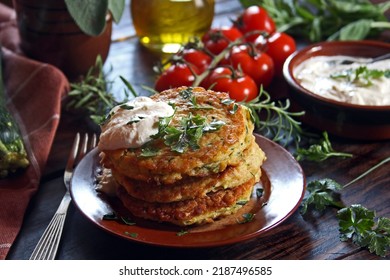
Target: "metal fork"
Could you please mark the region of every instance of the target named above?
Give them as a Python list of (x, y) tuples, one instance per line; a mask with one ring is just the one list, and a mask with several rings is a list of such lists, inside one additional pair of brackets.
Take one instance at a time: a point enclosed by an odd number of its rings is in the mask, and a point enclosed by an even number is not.
[(89, 147), (88, 146), (88, 141), (89, 135), (85, 133), (79, 152), (80, 140), (80, 133), (77, 133), (74, 140), (73, 144), (66, 166), (64, 174), (64, 183), (66, 188), (66, 192), (58, 208), (51, 221), (44, 232), (36, 246), (29, 260), (54, 260), (58, 249), (67, 212), (71, 199), (69, 188), (74, 168), (79, 161), (83, 158), (87, 151), (93, 149), (96, 145), (96, 134), (93, 134)]

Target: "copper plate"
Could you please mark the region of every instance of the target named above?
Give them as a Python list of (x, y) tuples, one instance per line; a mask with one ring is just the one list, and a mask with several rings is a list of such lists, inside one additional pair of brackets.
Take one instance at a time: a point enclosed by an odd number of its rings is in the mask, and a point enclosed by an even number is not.
[[(97, 148), (92, 151), (80, 162), (75, 171), (70, 190), (73, 201), (77, 207), (89, 220), (102, 229), (127, 240), (154, 245), (173, 247), (210, 247), (230, 244), (256, 237), (274, 228), (294, 213), (299, 206), (305, 192), (305, 179), (304, 174), (299, 164), (290, 153), (277, 144), (259, 135), (255, 135), (257, 142), (267, 155), (267, 159), (262, 168), (263, 173), (260, 182), (255, 186), (251, 200), (236, 214), (204, 226), (192, 226), (186, 228), (134, 218), (126, 211), (118, 200), (105, 197), (95, 191), (97, 170), (99, 169), (99, 160)], [(115, 221), (101, 219), (104, 215), (113, 212), (118, 213), (118, 215), (132, 218), (136, 224), (131, 226)], [(245, 223), (239, 223), (244, 220), (242, 215), (248, 213), (255, 214), (252, 221)], [(260, 198), (256, 190), (263, 188), (263, 193)], [(182, 235), (177, 233), (186, 232)]]

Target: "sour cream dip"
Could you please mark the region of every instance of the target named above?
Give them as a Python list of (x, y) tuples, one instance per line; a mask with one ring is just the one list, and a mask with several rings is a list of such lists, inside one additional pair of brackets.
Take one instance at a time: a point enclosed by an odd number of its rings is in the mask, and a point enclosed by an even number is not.
[(174, 109), (167, 103), (159, 101), (157, 102), (148, 97), (137, 97), (126, 103), (116, 106), (110, 111), (108, 119), (105, 124), (101, 126), (101, 133), (99, 141), (99, 150), (110, 150), (132, 148), (136, 148), (140, 147), (151, 140), (151, 136), (158, 133), (158, 125), (160, 117), (167, 117), (174, 114)]
[[(383, 106), (390, 105), (390, 77), (385, 75), (371, 75), (372, 71), (381, 72), (390, 71), (390, 59), (372, 62), (372, 59), (367, 58), (344, 56), (316, 56), (306, 60), (299, 65), (294, 72), (295, 77), (301, 86), (322, 97), (342, 102), (360, 105)], [(364, 73), (356, 74), (363, 69)], [(353, 63), (348, 63), (348, 61), (353, 61)], [(364, 74), (368, 74), (367, 78)]]

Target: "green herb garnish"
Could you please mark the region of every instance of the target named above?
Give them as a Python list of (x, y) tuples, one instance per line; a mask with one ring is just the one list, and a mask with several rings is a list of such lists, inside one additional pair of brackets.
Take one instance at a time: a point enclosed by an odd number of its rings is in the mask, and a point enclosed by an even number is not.
[(368, 210), (360, 205), (352, 205), (349, 207), (345, 207), (341, 200), (339, 191), (359, 180), (374, 170), (390, 161), (389, 156), (348, 183), (342, 186), (338, 183), (330, 179), (317, 180), (308, 184), (307, 189), (308, 194), (302, 202), (300, 211), (303, 216), (307, 212), (309, 205), (316, 209), (322, 211), (328, 206), (336, 207), (340, 209), (337, 214), (339, 221), (340, 241), (346, 241), (350, 239), (357, 245), (361, 247), (367, 247), (371, 253), (375, 253), (380, 256), (385, 256), (387, 251), (390, 246), (390, 219), (386, 218), (379, 218), (376, 224), (374, 220), (375, 216), (375, 212)]
[(128, 231), (124, 232), (124, 234), (133, 238), (138, 238), (138, 233), (132, 232), (126, 232)]
[(239, 205), (243, 206), (247, 204), (249, 202), (247, 200), (243, 200), (241, 201), (237, 201), (236, 204)]
[(235, 114), (237, 111), (239, 107), (238, 106), (236, 102), (235, 104), (235, 101), (231, 99), (225, 99), (221, 101), (221, 103), (228, 106), (232, 104), (233, 104), (233, 106), (232, 110), (229, 111), (230, 114)]
[(145, 118), (141, 116), (134, 116), (131, 120), (126, 123), (128, 125), (135, 123), (137, 123), (141, 121), (141, 120)]
[(240, 220), (237, 220), (237, 223), (242, 224), (243, 224), (253, 221), (253, 220), (255, 216), (255, 214), (251, 213), (244, 213), (243, 215), (242, 213), (242, 218), (244, 219)]
[(115, 106), (127, 102), (128, 98), (127, 92), (124, 99), (118, 102), (108, 88), (109, 88), (113, 81), (106, 81), (103, 71), (103, 63), (101, 57), (98, 56), (94, 65), (88, 71), (82, 81), (73, 83), (70, 84), (70, 90), (68, 94), (65, 110), (79, 112), (84, 112), (92, 121), (98, 125), (103, 124), (110, 119), (111, 116), (107, 116), (108, 112)]
[(178, 236), (182, 236), (188, 234), (189, 232), (183, 229), (175, 234)]
[(323, 132), (323, 140), (322, 138), (319, 144), (314, 144), (310, 146), (306, 149), (302, 148), (297, 148), (296, 152), (295, 157), (298, 161), (304, 160), (306, 159), (311, 161), (320, 162), (325, 160), (331, 157), (352, 157), (352, 154), (347, 153), (337, 152), (333, 149), (327, 133), (328, 132)]
[(159, 151), (156, 147), (153, 147), (151, 142), (146, 143), (141, 149), (141, 154), (139, 154), (143, 157), (152, 157), (158, 155)]
[(352, 205), (349, 207), (341, 209), (337, 212), (337, 217), (339, 220), (340, 241), (346, 241), (350, 240), (355, 244), (361, 247), (367, 247), (371, 253), (374, 253), (385, 258), (387, 252), (390, 247), (390, 218), (381, 217), (376, 220), (376, 213), (360, 205)]
[(348, 69), (343, 71), (339, 73), (332, 74), (330, 77), (334, 79), (345, 79), (348, 83), (353, 83), (359, 86), (367, 87), (372, 85), (372, 79), (378, 79), (382, 77), (389, 77), (390, 75), (390, 70), (386, 70), (368, 69), (367, 66), (359, 66), (358, 68), (354, 69)]
[(214, 120), (208, 123), (206, 118), (198, 115), (194, 116), (191, 113), (188, 117), (184, 117), (180, 119), (180, 125), (176, 127), (170, 125), (171, 119), (163, 118), (160, 119), (159, 128), (159, 132), (151, 138), (162, 138), (167, 146), (171, 147), (171, 150), (180, 153), (184, 153), (189, 147), (193, 150), (199, 149), (199, 141), (203, 134), (204, 133), (217, 130), (226, 123), (218, 120)]
[(288, 98), (285, 103), (280, 102), (276, 103), (272, 101), (269, 94), (261, 88), (258, 96), (253, 100), (246, 102), (239, 102), (250, 109), (251, 115), (257, 129), (265, 136), (283, 145), (287, 145), (292, 140), (298, 145), (301, 139), (302, 131), (300, 124), (294, 117), (302, 116), (305, 112), (292, 112), (288, 111), (290, 104)]
[(102, 218), (104, 220), (118, 220), (118, 216), (114, 213), (107, 213), (109, 214), (104, 214)]
[(325, 179), (315, 180), (309, 183), (306, 188), (307, 192), (307, 196), (303, 199), (300, 212), (303, 216), (307, 211), (309, 206), (312, 206), (316, 209), (322, 211), (328, 206), (332, 206), (338, 208), (344, 207), (344, 206), (340, 199), (339, 191), (347, 187), (352, 184), (361, 179), (376, 169), (390, 161), (390, 157), (383, 160), (360, 175), (346, 184), (342, 185), (331, 179)]
[(130, 110), (134, 109), (134, 106), (132, 106), (127, 104), (123, 104), (119, 106), (120, 108), (126, 110)]
[(256, 196), (257, 198), (261, 198), (263, 196), (264, 190), (263, 188), (256, 188)]
[(186, 89), (180, 91), (179, 94), (182, 98), (187, 100), (191, 99), (191, 98), (193, 95), (193, 89), (192, 87), (189, 87), (185, 88)]
[(340, 195), (337, 192), (344, 188), (340, 184), (333, 180), (329, 179), (321, 179), (323, 180), (318, 180), (310, 182), (307, 186), (307, 190), (308, 194), (303, 200), (301, 206), (300, 212), (303, 216), (307, 212), (309, 205), (314, 205), (315, 209), (320, 211), (324, 210), (328, 206), (333, 206), (339, 208), (344, 207), (344, 206), (340, 199)]

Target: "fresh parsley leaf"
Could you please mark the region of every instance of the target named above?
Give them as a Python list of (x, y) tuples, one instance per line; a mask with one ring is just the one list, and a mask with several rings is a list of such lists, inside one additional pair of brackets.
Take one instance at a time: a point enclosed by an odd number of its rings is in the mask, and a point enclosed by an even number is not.
[(193, 95), (193, 89), (192, 87), (189, 87), (185, 88), (186, 89), (180, 91), (179, 94), (183, 99), (191, 99), (191, 98)]
[(327, 133), (328, 132), (323, 132), (323, 139), (321, 140), (319, 144), (314, 144), (310, 146), (310, 147), (306, 149), (302, 148), (297, 148), (295, 156), (298, 161), (307, 160), (319, 162), (323, 161), (331, 157), (352, 157), (352, 154), (347, 153), (337, 152), (333, 149)]
[(340, 241), (346, 241), (350, 240), (355, 244), (361, 247), (367, 247), (369, 251), (383, 257), (386, 255), (390, 247), (390, 219), (388, 218), (381, 217), (375, 221), (376, 215), (375, 211), (370, 210), (358, 204), (354, 204), (349, 207), (343, 208), (338, 211), (337, 216), (339, 223)]
[(208, 123), (206, 118), (199, 115), (194, 115), (190, 114), (186, 117), (182, 117), (179, 122), (179, 126), (170, 126), (171, 119), (164, 118), (160, 119), (159, 128), (159, 132), (153, 136), (154, 139), (161, 138), (164, 140), (164, 144), (170, 147), (172, 151), (175, 151), (179, 153), (183, 153), (189, 148), (193, 150), (199, 149), (199, 143), (200, 139), (204, 133), (218, 130), (221, 126), (225, 124), (224, 122), (217, 120), (213, 120), (212, 122)]
[(303, 200), (301, 206), (300, 212), (303, 216), (307, 211), (309, 206), (313, 205), (316, 210), (323, 211), (327, 206), (331, 206), (339, 208), (345, 207), (344, 206), (339, 197), (338, 191), (342, 190), (343, 187), (335, 181), (330, 179), (320, 179), (322, 180), (317, 180), (310, 182), (307, 186), (307, 194)]
[(157, 155), (158, 155), (159, 151), (156, 147), (153, 147), (151, 142), (146, 143), (141, 149), (141, 153), (140, 156), (145, 157), (153, 157)]
[(263, 188), (256, 188), (256, 196), (257, 198), (261, 198), (263, 196), (264, 190)]
[(367, 87), (372, 85), (372, 79), (378, 79), (382, 77), (387, 77), (389, 74), (390, 70), (386, 70), (370, 69), (366, 66), (360, 66), (355, 69), (348, 69), (343, 71), (339, 73), (332, 74), (330, 77), (334, 79), (344, 79), (348, 82), (356, 84), (359, 86), (362, 86)]

